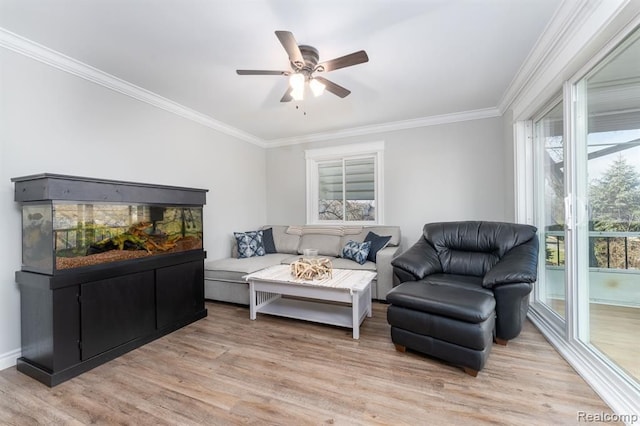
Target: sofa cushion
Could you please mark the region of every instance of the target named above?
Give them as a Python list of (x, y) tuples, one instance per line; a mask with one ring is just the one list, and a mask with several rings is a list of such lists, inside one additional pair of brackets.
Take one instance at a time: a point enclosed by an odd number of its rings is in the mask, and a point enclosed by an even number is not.
[(379, 250), (380, 250), (387, 246), (392, 236), (380, 236), (373, 232), (369, 232), (365, 238), (364, 242), (371, 242), (371, 246), (367, 258), (369, 261), (376, 262), (376, 256)]
[(342, 269), (365, 270), (369, 270), (375, 272), (377, 272), (376, 263), (368, 261), (362, 264), (360, 264), (352, 260), (343, 258), (336, 258), (332, 260), (332, 267), (335, 269)]
[(291, 257), (290, 254), (277, 253), (273, 254), (267, 254), (263, 256), (257, 256), (249, 258), (226, 258), (218, 260), (205, 261), (205, 279), (218, 279), (226, 281), (236, 281), (240, 282), (245, 281), (241, 278), (247, 274), (281, 263), (283, 259)]
[(317, 249), (319, 255), (336, 257), (340, 255), (341, 244), (340, 246), (341, 239), (340, 236), (323, 234), (303, 234), (300, 238), (300, 242), (298, 248), (298, 253), (303, 255), (304, 249)]
[(364, 242), (360, 243), (350, 240), (345, 245), (342, 250), (341, 257), (353, 260), (359, 264), (363, 264), (367, 261), (367, 257), (371, 246), (371, 242)]
[(272, 228), (272, 232), (274, 241), (275, 248), (278, 253), (283, 253), (296, 254), (298, 247), (300, 239), (300, 235), (291, 234), (287, 233), (288, 226), (276, 225), (271, 226), (266, 226), (262, 229), (268, 228)]
[(285, 228), (287, 229), (285, 230), (286, 234), (294, 235), (298, 235), (298, 236), (302, 235), (303, 226), (299, 225), (291, 225)]
[(233, 232), (237, 242), (238, 258), (249, 258), (255, 256), (264, 256), (265, 252), (263, 241), (263, 230), (258, 231), (240, 232)]
[[(324, 225), (307, 225), (300, 227), (300, 235), (313, 234), (332, 235), (336, 236), (340, 236), (345, 235), (345, 228), (340, 225), (336, 226)], [(291, 232), (291, 230), (288, 231)]]

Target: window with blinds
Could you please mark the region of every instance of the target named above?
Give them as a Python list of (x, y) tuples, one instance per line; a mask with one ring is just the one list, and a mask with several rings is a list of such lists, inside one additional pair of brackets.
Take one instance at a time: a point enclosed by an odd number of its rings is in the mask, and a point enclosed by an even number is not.
[(383, 143), (376, 143), (327, 148), (306, 151), (307, 165), (307, 223), (349, 222), (374, 223), (381, 223), (381, 178), (380, 174), (382, 159)]
[(365, 221), (375, 221), (375, 157), (347, 159), (318, 163), (318, 220)]

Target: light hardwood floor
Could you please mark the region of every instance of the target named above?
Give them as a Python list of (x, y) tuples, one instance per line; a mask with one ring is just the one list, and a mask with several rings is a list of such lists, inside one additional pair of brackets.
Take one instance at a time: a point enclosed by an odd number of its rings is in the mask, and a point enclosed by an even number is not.
[[(637, 358), (640, 351), (640, 308), (618, 306), (606, 304), (590, 303), (589, 308), (589, 327), (590, 343), (635, 379), (640, 381), (640, 364)], [(564, 318), (565, 314), (564, 300), (553, 299), (549, 305)]]
[(262, 315), (250, 322), (248, 308), (229, 304), (207, 302), (208, 317), (133, 351), (53, 388), (49, 388), (11, 368), (0, 371), (0, 425), (58, 424), (207, 425), (230, 424), (270, 424), (293, 425), (318, 424), (387, 424), (394, 425), (507, 424), (511, 425), (578, 424), (577, 412), (612, 413), (594, 392), (552, 348), (529, 321), (522, 334), (505, 347), (494, 345), (486, 367), (474, 379), (459, 368), (410, 352), (398, 353), (390, 341), (385, 304), (374, 303), (373, 318), (365, 319), (359, 340), (352, 340), (350, 330), (329, 326)]
[(640, 308), (634, 308), (590, 303), (590, 323), (591, 343), (637, 380), (640, 380), (640, 364), (637, 359), (640, 351)]

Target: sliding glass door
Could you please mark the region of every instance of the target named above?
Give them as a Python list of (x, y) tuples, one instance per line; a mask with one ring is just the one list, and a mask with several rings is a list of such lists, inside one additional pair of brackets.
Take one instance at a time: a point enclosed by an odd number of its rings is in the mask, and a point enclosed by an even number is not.
[(588, 74), (574, 85), (575, 109), (575, 137), (576, 179), (575, 189), (577, 244), (574, 256), (577, 268), (577, 338), (636, 380), (640, 380), (640, 364), (637, 359), (640, 348), (640, 33), (637, 32), (603, 60)]
[(589, 71), (567, 83), (563, 99), (559, 99), (533, 120), (534, 184), (534, 219), (539, 229), (541, 245), (539, 278), (534, 297), (534, 308), (575, 348), (602, 362), (627, 382), (640, 389), (640, 255), (640, 29), (636, 31)]

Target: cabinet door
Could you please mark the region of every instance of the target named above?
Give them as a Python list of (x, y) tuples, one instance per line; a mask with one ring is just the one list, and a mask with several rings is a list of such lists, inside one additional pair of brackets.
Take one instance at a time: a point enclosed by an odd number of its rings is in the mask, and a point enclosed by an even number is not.
[(81, 284), (81, 323), (82, 359), (84, 360), (139, 337), (151, 334), (155, 331), (154, 271), (146, 271), (92, 282)]
[(17, 280), (20, 284), (21, 300), (21, 323), (22, 357), (50, 371), (57, 372), (76, 364), (80, 361), (80, 353), (78, 345), (80, 329), (79, 319), (78, 286), (72, 286), (51, 290), (49, 277), (38, 274), (23, 272), (17, 275)]
[(204, 265), (202, 260), (183, 264), (157, 269), (156, 274), (157, 318), (158, 329), (172, 326), (192, 317), (197, 313), (204, 310)]

